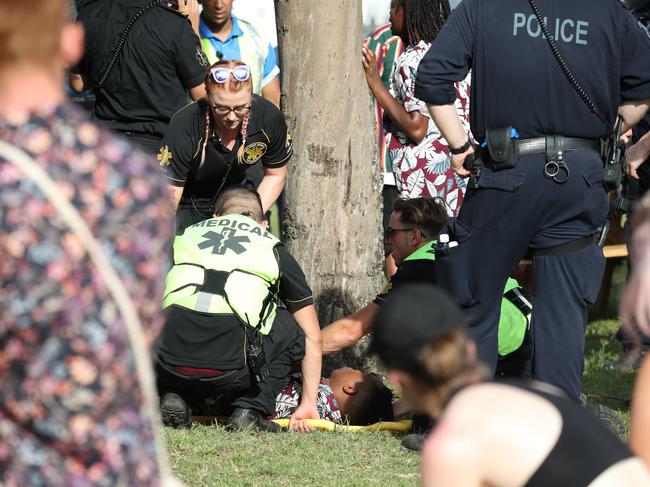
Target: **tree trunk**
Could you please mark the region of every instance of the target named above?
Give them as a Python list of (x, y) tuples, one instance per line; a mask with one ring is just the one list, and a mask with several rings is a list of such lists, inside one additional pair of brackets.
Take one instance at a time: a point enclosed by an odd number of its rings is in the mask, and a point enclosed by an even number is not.
[[(361, 0), (276, 0), (276, 16), (282, 65), (283, 106), (295, 146), (294, 155), (289, 163), (289, 175), (286, 188), (285, 243), (305, 272), (314, 292), (318, 314), (322, 327), (365, 306), (382, 288), (383, 248), (381, 238), (381, 197), (382, 181), (377, 160), (377, 148), (373, 133), (375, 129), (372, 102), (361, 64), (362, 23)], [(363, 346), (357, 346), (349, 353), (334, 359), (329, 365), (339, 364), (372, 366), (363, 357)]]

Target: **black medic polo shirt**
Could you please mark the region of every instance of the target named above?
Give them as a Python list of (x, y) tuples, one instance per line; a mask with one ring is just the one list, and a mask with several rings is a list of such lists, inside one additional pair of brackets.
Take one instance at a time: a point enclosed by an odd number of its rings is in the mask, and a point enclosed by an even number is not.
[[(112, 130), (146, 134), (162, 137), (168, 123), (174, 113), (189, 103), (188, 90), (203, 84), (209, 63), (202, 53), (199, 41), (188, 19), (177, 11), (161, 6), (156, 6), (143, 13), (134, 23), (116, 63), (103, 88), (95, 90), (96, 100), (94, 115), (103, 125)], [(102, 76), (104, 66), (112, 56), (115, 48), (127, 24), (149, 1), (145, 0), (85, 0), (78, 6), (78, 20), (83, 24), (85, 31), (85, 51), (82, 59), (74, 71), (85, 75), (95, 87)]]
[(178, 209), (189, 208), (197, 208), (207, 218), (211, 217), (209, 211), (212, 202), (223, 182), (223, 188), (247, 183), (256, 188), (262, 179), (263, 168), (278, 168), (286, 165), (293, 152), (293, 146), (284, 117), (278, 108), (266, 99), (253, 95), (244, 153), (245, 164), (237, 164), (237, 154), (242, 142), (240, 134), (232, 150), (225, 147), (216, 136), (209, 136), (203, 165), (199, 169), (205, 128), (205, 114), (210, 108), (206, 100), (201, 100), (182, 109), (174, 115), (166, 132), (158, 159), (170, 185), (184, 188)]

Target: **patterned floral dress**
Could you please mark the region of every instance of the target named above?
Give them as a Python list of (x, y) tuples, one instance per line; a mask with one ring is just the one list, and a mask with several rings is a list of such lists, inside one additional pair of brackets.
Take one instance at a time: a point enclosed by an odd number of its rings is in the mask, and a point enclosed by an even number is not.
[[(423, 140), (418, 144), (411, 140), (386, 115), (384, 121), (386, 128), (386, 140), (397, 187), (401, 198), (406, 199), (420, 197), (441, 197), (447, 205), (449, 216), (456, 216), (460, 208), (466, 187), (466, 181), (456, 176), (451, 167), (451, 160), (447, 143), (430, 117), (425, 102), (414, 97), (415, 81), (418, 65), (432, 44), (421, 40), (417, 45), (409, 46), (395, 62), (390, 89), (391, 95), (409, 112), (418, 111), (429, 120), (427, 133)], [(469, 133), (469, 77), (456, 85), (457, 97), (455, 104), (464, 128)]]
[[(105, 285), (76, 236), (69, 231), (45, 196), (9, 162), (0, 159), (0, 453), (0, 486), (67, 486), (160, 485), (150, 420), (141, 414), (142, 398), (124, 322)], [(169, 253), (168, 241), (173, 231), (170, 203), (153, 161), (147, 160), (129, 144), (92, 124), (80, 110), (71, 106), (61, 106), (40, 114), (22, 115), (11, 121), (0, 121), (0, 139), (23, 149), (36, 160), (84, 218), (130, 294), (151, 342), (163, 325), (160, 303)]]

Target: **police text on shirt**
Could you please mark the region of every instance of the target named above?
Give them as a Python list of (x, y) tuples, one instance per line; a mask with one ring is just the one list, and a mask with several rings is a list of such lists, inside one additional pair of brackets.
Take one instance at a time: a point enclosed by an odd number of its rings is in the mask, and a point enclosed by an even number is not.
[[(555, 42), (560, 40), (566, 43), (574, 43), (580, 45), (588, 45), (587, 39), (589, 22), (581, 20), (565, 19), (554, 18), (549, 25), (548, 19), (544, 16), (544, 21)], [(531, 38), (543, 37), (542, 31), (534, 15), (527, 15), (520, 12), (514, 13), (513, 28), (513, 36), (518, 36), (520, 31), (527, 33)]]

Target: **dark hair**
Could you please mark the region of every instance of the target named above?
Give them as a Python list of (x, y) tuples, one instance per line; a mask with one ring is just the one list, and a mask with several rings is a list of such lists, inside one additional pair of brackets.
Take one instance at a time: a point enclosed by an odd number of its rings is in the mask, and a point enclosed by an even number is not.
[(377, 374), (367, 374), (364, 381), (358, 385), (358, 393), (349, 399), (347, 406), (346, 411), (350, 424), (359, 425), (367, 425), (383, 421), (393, 421), (393, 409), (392, 404), (393, 396), (391, 391)]
[(425, 238), (432, 239), (436, 237), (442, 228), (447, 222), (447, 214), (445, 205), (441, 198), (424, 198), (398, 199), (393, 202), (393, 211), (400, 214), (400, 219), (403, 224), (419, 229)]
[(219, 216), (224, 216), (230, 214), (242, 214), (250, 217), (260, 224), (264, 218), (261, 199), (259, 195), (255, 190), (241, 186), (235, 186), (226, 189), (221, 192), (215, 203), (215, 214)]
[(415, 44), (421, 40), (430, 43), (436, 38), (451, 11), (448, 0), (400, 0), (400, 5), (404, 7), (405, 13), (405, 21), (408, 40), (408, 44)]

